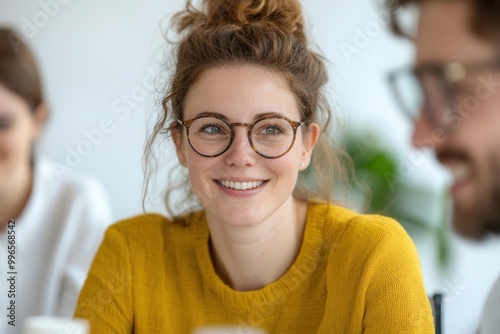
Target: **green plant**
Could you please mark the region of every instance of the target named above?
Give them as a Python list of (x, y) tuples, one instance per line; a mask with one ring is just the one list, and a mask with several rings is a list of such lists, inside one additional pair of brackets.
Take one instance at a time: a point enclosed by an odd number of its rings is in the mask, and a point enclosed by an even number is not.
[[(447, 231), (448, 211), (446, 207), (447, 199), (446, 193), (440, 196), (427, 187), (412, 181), (411, 177), (402, 177), (402, 173), (396, 159), (389, 149), (380, 145), (380, 141), (372, 135), (347, 137), (346, 146), (347, 151), (354, 161), (357, 179), (371, 190), (371, 196), (363, 196), (368, 213), (379, 213), (394, 218), (402, 224), (412, 238), (429, 237), (435, 239), (437, 252), (437, 260), (441, 268), (446, 268), (450, 261), (451, 253), (451, 245)], [(439, 221), (435, 221), (426, 214), (428, 207), (436, 202), (429, 199), (437, 196), (441, 203), (438, 209), (441, 213)], [(353, 192), (359, 191), (354, 187)]]

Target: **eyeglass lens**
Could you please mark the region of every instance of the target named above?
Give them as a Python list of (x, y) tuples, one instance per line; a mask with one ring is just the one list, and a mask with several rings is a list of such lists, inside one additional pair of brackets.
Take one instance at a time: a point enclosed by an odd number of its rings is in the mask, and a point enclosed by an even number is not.
[[(288, 120), (280, 118), (265, 118), (254, 123), (251, 127), (250, 142), (255, 151), (264, 156), (269, 158), (277, 157), (287, 152), (294, 142), (294, 130), (292, 125)], [(227, 150), (231, 144), (234, 136), (230, 125), (221, 119), (214, 117), (201, 117), (193, 121), (189, 127), (188, 138), (193, 149), (200, 154), (206, 156), (215, 156), (220, 154)]]
[(450, 91), (443, 79), (435, 73), (424, 73), (418, 76), (411, 71), (407, 71), (397, 76), (394, 80), (394, 85), (398, 99), (402, 107), (411, 118), (415, 120), (419, 118), (421, 112), (423, 112), (424, 116), (435, 125), (440, 125), (444, 123), (446, 118), (445, 113), (451, 109), (451, 102)]

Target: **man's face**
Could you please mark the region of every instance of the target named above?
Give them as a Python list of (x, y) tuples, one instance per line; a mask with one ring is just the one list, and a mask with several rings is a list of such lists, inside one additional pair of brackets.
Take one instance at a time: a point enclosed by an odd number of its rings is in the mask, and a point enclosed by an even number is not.
[[(453, 173), (454, 181), (451, 190), (454, 207), (454, 226), (458, 233), (471, 238), (481, 238), (487, 232), (500, 232), (500, 68), (491, 66), (468, 71), (465, 79), (454, 82), (451, 86), (454, 94), (455, 117), (452, 129), (448, 129), (445, 136), (441, 136), (439, 141), (435, 139), (436, 124), (423, 115), (416, 121), (413, 141), (416, 147), (430, 146), (434, 149), (437, 159)], [(470, 22), (471, 7), (468, 1), (422, 1), (421, 14), (416, 39), (416, 56), (415, 65), (417, 69), (428, 64), (447, 64), (453, 62), (459, 62), (467, 68), (471, 65), (492, 62), (500, 57), (500, 53), (493, 43), (477, 36), (471, 31)], [(440, 88), (429, 88), (429, 99), (432, 105), (432, 91)], [(429, 101), (422, 108), (428, 107)]]

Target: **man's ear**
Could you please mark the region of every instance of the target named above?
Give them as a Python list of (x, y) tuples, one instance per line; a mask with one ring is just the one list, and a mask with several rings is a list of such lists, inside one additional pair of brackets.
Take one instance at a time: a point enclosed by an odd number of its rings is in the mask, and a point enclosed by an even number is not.
[(303, 142), (303, 146), (301, 166), (301, 170), (306, 169), (310, 162), (313, 150), (318, 140), (320, 132), (319, 126), (315, 122), (308, 125), (307, 131), (304, 133)]
[(181, 126), (177, 123), (172, 123), (170, 127), (171, 129), (171, 134), (176, 148), (176, 152), (179, 162), (182, 166), (187, 167), (187, 161), (186, 156), (184, 150), (185, 146), (183, 141), (183, 137), (182, 126)]
[(48, 109), (45, 103), (41, 102), (35, 109), (33, 114), (34, 120), (34, 128), (33, 139), (35, 140), (39, 136), (45, 125), (46, 121), (48, 117)]

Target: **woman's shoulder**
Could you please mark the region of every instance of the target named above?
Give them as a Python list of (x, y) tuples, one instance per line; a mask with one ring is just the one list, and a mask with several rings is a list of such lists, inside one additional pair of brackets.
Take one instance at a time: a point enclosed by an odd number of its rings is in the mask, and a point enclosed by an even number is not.
[(48, 205), (63, 209), (69, 213), (72, 207), (76, 207), (81, 210), (92, 215), (98, 215), (110, 220), (112, 219), (111, 207), (108, 195), (101, 181), (91, 175), (74, 170), (60, 163), (51, 160), (43, 156), (40, 156), (35, 159), (34, 166), (34, 188), (32, 196), (39, 201), (44, 202)]
[(89, 233), (94, 232), (101, 235), (105, 228), (113, 222), (113, 215), (108, 197), (104, 187), (96, 178), (74, 171), (61, 172), (61, 167), (57, 163), (42, 156), (35, 158), (34, 167), (33, 189), (27, 204), (19, 220), (26, 226), (33, 230), (41, 228), (59, 230), (64, 229), (69, 233), (77, 234), (82, 232)]
[(401, 263), (413, 262), (418, 264), (418, 255), (414, 243), (401, 224), (392, 218), (375, 214), (363, 214), (335, 205), (331, 205), (328, 207), (316, 208), (324, 212), (324, 218), (322, 236), (328, 256), (331, 261), (336, 261), (338, 266), (342, 266), (346, 263), (384, 263), (393, 262), (396, 255)]
[(105, 196), (105, 190), (101, 183), (97, 178), (70, 168), (65, 165), (42, 156), (35, 159), (35, 185), (39, 183), (44, 185), (47, 190), (54, 194), (63, 194), (67, 196), (85, 196), (89, 194), (101, 196)]
[(179, 224), (177, 218), (175, 221), (159, 213), (146, 213), (130, 217), (117, 222), (111, 225), (108, 229), (108, 234), (112, 233), (120, 235), (130, 242), (146, 242), (150, 244), (156, 240), (163, 242), (170, 238), (172, 242), (194, 235), (195, 231), (200, 229), (200, 222), (196, 221), (202, 218), (204, 212), (194, 212), (190, 214), (190, 224)]
[(172, 224), (172, 221), (168, 218), (158, 213), (145, 213), (143, 214), (135, 215), (116, 222), (107, 229), (112, 229), (117, 231), (122, 234), (135, 234), (140, 231), (146, 231), (150, 233), (154, 233), (167, 227), (167, 226)]
[(309, 207), (309, 214), (315, 219), (322, 219), (325, 233), (338, 241), (341, 239), (354, 239), (360, 241), (365, 240), (371, 243), (384, 238), (388, 238), (392, 237), (396, 238), (407, 235), (401, 224), (394, 219), (386, 216), (375, 214), (367, 214), (359, 213), (345, 207), (336, 204), (316, 203), (311, 203)]

